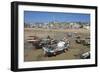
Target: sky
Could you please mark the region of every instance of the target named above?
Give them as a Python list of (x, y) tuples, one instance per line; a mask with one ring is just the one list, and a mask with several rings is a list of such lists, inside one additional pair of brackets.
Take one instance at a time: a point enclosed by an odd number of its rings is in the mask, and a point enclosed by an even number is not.
[(24, 22), (27, 23), (46, 23), (55, 21), (58, 22), (81, 22), (90, 23), (90, 14), (76, 13), (68, 13), (54, 12), (46, 12), (32, 11), (24, 11)]

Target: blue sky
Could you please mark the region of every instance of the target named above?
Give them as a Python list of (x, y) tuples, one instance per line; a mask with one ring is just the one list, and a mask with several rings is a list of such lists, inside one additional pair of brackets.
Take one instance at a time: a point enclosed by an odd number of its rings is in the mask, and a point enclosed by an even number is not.
[(90, 14), (76, 13), (68, 13), (54, 12), (45, 12), (31, 11), (24, 11), (24, 22), (27, 23), (33, 23), (40, 22), (38, 23), (46, 22), (46, 23), (54, 21), (59, 22), (83, 22), (90, 23)]

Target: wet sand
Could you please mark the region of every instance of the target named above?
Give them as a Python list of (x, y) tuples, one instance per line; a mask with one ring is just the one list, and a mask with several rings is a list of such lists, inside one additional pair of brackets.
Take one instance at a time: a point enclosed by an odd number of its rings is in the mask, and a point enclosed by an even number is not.
[[(29, 28), (25, 28), (24, 31), (24, 38), (25, 42), (24, 49), (24, 61), (28, 62), (29, 61), (40, 61), (55, 60), (67, 60), (80, 59), (80, 54), (90, 51), (90, 47), (82, 45), (83, 44), (78, 44), (75, 42), (75, 38), (73, 37), (68, 37), (67, 34), (69, 32), (73, 32), (73, 33), (75, 32), (76, 34), (76, 31), (78, 36), (79, 34), (81, 38), (85, 38), (89, 36), (90, 36), (89, 30), (83, 29), (75, 29), (71, 30), (73, 29), (61, 30), (50, 30), (44, 29), (46, 30), (42, 29), (37, 29)], [(64, 53), (54, 56), (50, 57), (46, 57), (43, 55), (43, 51), (40, 47), (40, 49), (34, 48), (34, 47), (33, 45), (26, 42), (27, 39), (29, 39), (28, 35), (29, 36), (38, 36), (40, 38), (46, 38), (49, 34), (51, 38), (52, 37), (54, 39), (56, 39), (59, 40), (64, 38), (62, 37), (66, 37), (70, 42), (70, 46), (69, 50)]]

